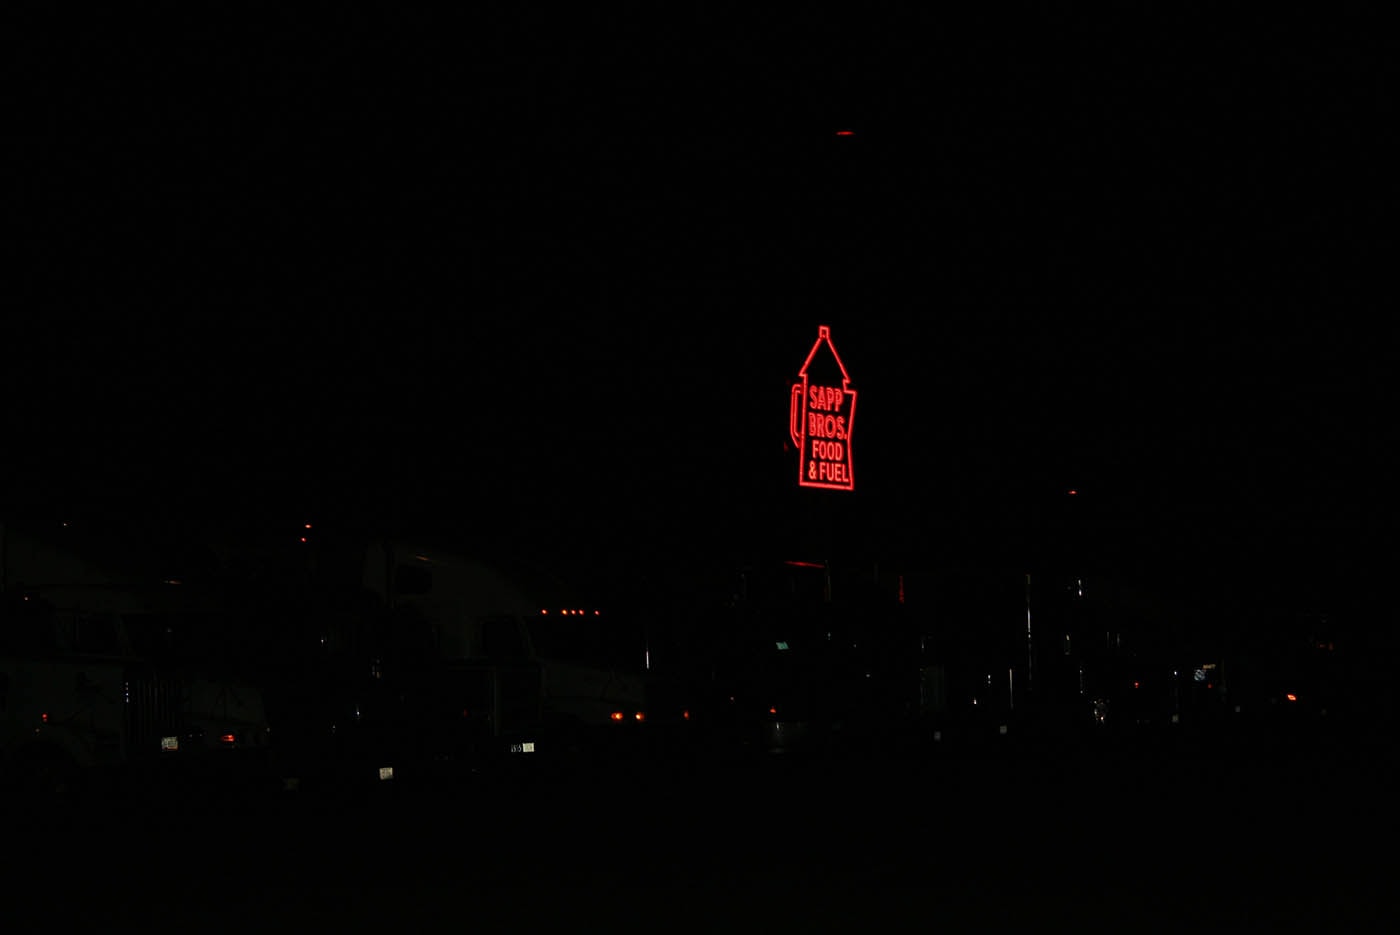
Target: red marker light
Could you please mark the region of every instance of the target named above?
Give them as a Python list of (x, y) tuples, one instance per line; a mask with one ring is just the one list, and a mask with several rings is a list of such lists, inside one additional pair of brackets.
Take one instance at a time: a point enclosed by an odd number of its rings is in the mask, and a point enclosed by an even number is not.
[(836, 131), (836, 135), (846, 137), (855, 135), (853, 130), (846, 129)]

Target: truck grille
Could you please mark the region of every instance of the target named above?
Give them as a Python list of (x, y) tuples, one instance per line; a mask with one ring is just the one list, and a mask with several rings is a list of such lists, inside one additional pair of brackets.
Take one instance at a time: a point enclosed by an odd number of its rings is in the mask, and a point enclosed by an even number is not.
[(182, 695), (179, 685), (175, 680), (143, 676), (128, 676), (126, 681), (125, 708), (126, 732), (132, 755), (146, 755), (161, 752), (161, 737), (179, 734), (182, 727), (181, 699)]

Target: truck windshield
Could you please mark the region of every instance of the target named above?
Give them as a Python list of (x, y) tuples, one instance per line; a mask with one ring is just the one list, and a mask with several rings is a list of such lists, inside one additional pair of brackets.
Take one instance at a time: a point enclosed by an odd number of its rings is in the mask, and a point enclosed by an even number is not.
[(231, 622), (226, 615), (213, 612), (181, 612), (136, 614), (127, 615), (124, 620), (133, 651), (138, 655), (154, 662), (187, 664), (196, 662), (233, 661), (239, 652)]
[(537, 654), (543, 658), (582, 663), (614, 669), (638, 669), (644, 665), (644, 641), (629, 624), (603, 616), (561, 615), (539, 615), (530, 622), (531, 637)]

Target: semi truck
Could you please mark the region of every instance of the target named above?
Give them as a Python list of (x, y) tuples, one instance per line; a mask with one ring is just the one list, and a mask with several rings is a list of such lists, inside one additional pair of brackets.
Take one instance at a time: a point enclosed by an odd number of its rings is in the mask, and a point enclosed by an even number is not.
[(630, 640), (628, 624), (612, 620), (606, 610), (584, 600), (549, 568), (503, 558), (487, 558), (421, 539), (336, 533), (320, 535), (298, 559), (268, 557), (269, 563), (303, 569), (295, 584), (264, 604), (263, 625), (276, 633), (275, 647), (262, 655), (278, 662), (265, 680), (279, 758), (293, 784), (456, 778), (525, 763), (583, 762), (586, 756), (661, 750), (688, 721), (686, 700), (666, 679), (647, 671), (642, 644)]
[(872, 564), (762, 557), (737, 566), (724, 606), (710, 607), (693, 628), (709, 634), (697, 637), (697, 658), (703, 659), (709, 676), (695, 680), (706, 691), (700, 715), (722, 754), (879, 755), (902, 749), (918, 713), (920, 686), (918, 641), (905, 612), (902, 576)]
[(186, 590), (184, 581), (146, 570), (105, 566), (103, 556), (56, 536), (32, 535), (8, 527), (0, 538), (4, 560), (3, 588), (0, 592), (0, 775), (7, 786), (45, 794), (71, 797), (120, 790), (178, 790), (193, 780), (269, 782), (270, 730), (259, 684), (212, 654), (194, 651), (216, 638), (215, 622), (227, 619), (202, 593)]
[(422, 543), (373, 537), (339, 535), (318, 537), (310, 549), (241, 554), (237, 560), (258, 565), (244, 589), (257, 630), (249, 637), (259, 646), (277, 761), (288, 789), (337, 788), (463, 776), (538, 751), (542, 721), (542, 671), (529, 642), (525, 619), (536, 607), (506, 576), (484, 562)]

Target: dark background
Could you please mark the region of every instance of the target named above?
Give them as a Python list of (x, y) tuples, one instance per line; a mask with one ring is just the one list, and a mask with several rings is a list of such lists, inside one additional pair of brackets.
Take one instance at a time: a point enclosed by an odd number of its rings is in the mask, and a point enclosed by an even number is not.
[[(833, 542), (918, 566), (954, 560), (1042, 568), (1069, 561), (1205, 587), (1236, 600), (1295, 592), (1381, 611), (1394, 566), (1394, 49), (1376, 24), (1270, 11), (1252, 22), (1140, 13), (1132, 17), (813, 14), (731, 18), (670, 8), (651, 19), (592, 11), (470, 13), (213, 4), (190, 9), (90, 10), (62, 21), (25, 6), (16, 15), (8, 213), (15, 264), (6, 289), (4, 503), (10, 516), (69, 517), (193, 535), (224, 525), (343, 524), (428, 532), (476, 549), (524, 552), (619, 588), (649, 568), (722, 562), (745, 550), (830, 551)], [(821, 326), (826, 324), (860, 394), (853, 494), (798, 491), (786, 429), (788, 390)]]

